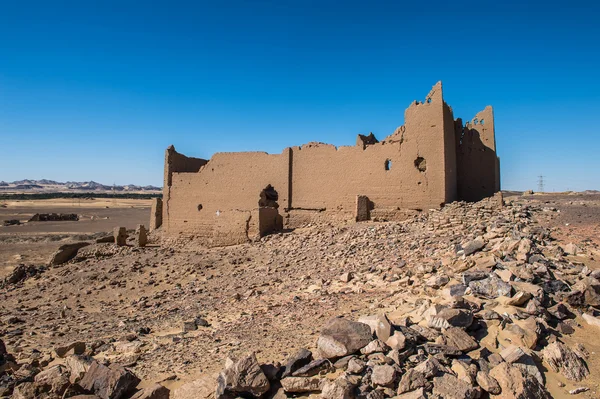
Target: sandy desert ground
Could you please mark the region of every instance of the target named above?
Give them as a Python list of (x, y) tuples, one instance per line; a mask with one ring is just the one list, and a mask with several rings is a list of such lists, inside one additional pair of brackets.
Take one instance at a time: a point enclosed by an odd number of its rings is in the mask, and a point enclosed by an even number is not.
[[(505, 197), (506, 206), (497, 210), (489, 201), (476, 204), (452, 204), (441, 210), (402, 222), (362, 223), (343, 225), (308, 225), (290, 232), (266, 236), (258, 242), (222, 248), (203, 249), (192, 243), (180, 242), (173, 249), (159, 246), (160, 233), (154, 233), (147, 248), (95, 243), (81, 250), (75, 259), (63, 265), (40, 270), (32, 276), (0, 288), (0, 337), (19, 363), (31, 362), (69, 343), (84, 341), (88, 353), (106, 362), (127, 367), (142, 379), (141, 387), (157, 382), (175, 391), (200, 378), (214, 378), (223, 367), (225, 358), (253, 351), (261, 363), (284, 363), (303, 347), (317, 354), (317, 339), (326, 321), (335, 316), (357, 321), (360, 316), (385, 314), (391, 323), (406, 334), (405, 325), (427, 326), (432, 306), (469, 308), (477, 321), (467, 330), (479, 345), (467, 355), (472, 359), (483, 359), (485, 349), (497, 354), (502, 342), (527, 342), (534, 333), (535, 343), (530, 345), (547, 389), (554, 398), (573, 397), (568, 390), (586, 388), (576, 397), (595, 398), (600, 397), (600, 326), (591, 325), (582, 318), (583, 312), (593, 310), (588, 304), (578, 308), (570, 307), (572, 318), (558, 321), (542, 310), (531, 310), (545, 283), (540, 270), (551, 269), (552, 279), (561, 279), (574, 290), (580, 282), (600, 274), (600, 224), (600, 194), (545, 194)], [(150, 201), (98, 200), (79, 203), (55, 201), (6, 202), (6, 208), (0, 208), (0, 219), (26, 219), (35, 212), (75, 212), (85, 216), (79, 222), (45, 222), (0, 228), (0, 264), (6, 277), (17, 264), (44, 265), (50, 254), (62, 243), (93, 239), (119, 225), (132, 229), (138, 224), (148, 224)], [(511, 305), (467, 291), (462, 300), (448, 296), (447, 289), (459, 284), (475, 269), (491, 274), (493, 269), (509, 281), (514, 292), (532, 290), (528, 304)], [(575, 382), (544, 362), (543, 349), (558, 340), (573, 349), (580, 343), (589, 354), (584, 360), (590, 376)], [(525, 331), (517, 338), (507, 338), (507, 324), (518, 325), (536, 319), (539, 331)], [(422, 346), (417, 345), (398, 373), (406, 376), (409, 368), (423, 359)], [(469, 255), (455, 252), (458, 244), (465, 248), (482, 236), (485, 245)], [(539, 264), (530, 278), (522, 271), (535, 265), (534, 256)], [(442, 333), (430, 329), (436, 343), (445, 339)], [(524, 250), (529, 263), (518, 261)], [(558, 298), (559, 293), (548, 291), (546, 297)], [(502, 262), (506, 268), (497, 269), (493, 262)], [(521, 249), (524, 241), (532, 248)], [(337, 378), (335, 372), (324, 378)], [(52, 362), (62, 361), (54, 355)]]
[(110, 232), (114, 227), (121, 226), (134, 230), (138, 224), (143, 224), (148, 228), (151, 200), (135, 199), (97, 199), (63, 199), (7, 201), (0, 200), (0, 225), (2, 221), (14, 219), (26, 222), (36, 213), (75, 213), (79, 215), (80, 221), (33, 222), (12, 226), (0, 226), (0, 278), (2, 278), (17, 265), (23, 263), (45, 263), (61, 242), (78, 241), (105, 232)]

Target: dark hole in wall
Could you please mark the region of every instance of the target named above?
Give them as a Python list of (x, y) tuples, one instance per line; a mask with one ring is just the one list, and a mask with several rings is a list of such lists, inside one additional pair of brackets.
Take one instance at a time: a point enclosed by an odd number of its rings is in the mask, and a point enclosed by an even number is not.
[(414, 162), (415, 167), (421, 172), (425, 172), (426, 170), (426, 160), (422, 157), (417, 157)]
[(198, 204), (197, 208), (198, 210), (199, 211), (203, 209), (203, 208), (202, 204)]
[(260, 198), (258, 203), (259, 207), (269, 207), (278, 208), (279, 204), (277, 203), (278, 199), (278, 192), (269, 184), (266, 188), (262, 190), (260, 194)]
[(386, 171), (389, 171), (391, 169), (392, 165), (392, 161), (390, 159), (386, 159), (384, 163), (384, 167)]

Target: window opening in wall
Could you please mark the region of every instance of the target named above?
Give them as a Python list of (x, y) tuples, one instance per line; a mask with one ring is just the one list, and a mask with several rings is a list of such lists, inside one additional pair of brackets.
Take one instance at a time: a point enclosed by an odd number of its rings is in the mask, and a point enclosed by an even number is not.
[(391, 169), (392, 165), (392, 161), (390, 159), (386, 159), (385, 164), (384, 162), (384, 167), (386, 171), (389, 171)]
[(199, 211), (203, 209), (203, 208), (202, 204), (198, 204), (197, 208), (198, 210)]
[(421, 172), (425, 172), (426, 170), (426, 160), (422, 157), (417, 157), (414, 162), (415, 167)]
[(432, 99), (431, 101), (431, 98), (427, 98), (426, 102), (429, 103), (431, 103)]
[(480, 122), (481, 125), (484, 125), (484, 120), (483, 118)]

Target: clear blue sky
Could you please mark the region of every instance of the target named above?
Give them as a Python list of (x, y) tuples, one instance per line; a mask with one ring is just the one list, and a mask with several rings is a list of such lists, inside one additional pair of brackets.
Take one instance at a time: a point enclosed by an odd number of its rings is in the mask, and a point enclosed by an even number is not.
[(536, 189), (537, 174), (545, 175), (548, 190), (600, 189), (600, 6), (598, 1), (458, 1), (252, 1), (26, 1), (0, 0), (0, 180), (31, 178), (162, 185), (163, 152), (170, 143), (186, 155), (208, 158), (216, 151), (262, 150), (278, 153), (285, 147), (318, 140), (339, 145), (353, 144), (357, 133), (373, 132), (381, 139), (403, 123), (403, 112), (413, 99), (423, 100), (433, 84), (442, 79), (445, 97), (457, 116), (469, 119), (488, 103), (495, 107), (497, 145), (501, 159), (502, 184), (505, 189)]

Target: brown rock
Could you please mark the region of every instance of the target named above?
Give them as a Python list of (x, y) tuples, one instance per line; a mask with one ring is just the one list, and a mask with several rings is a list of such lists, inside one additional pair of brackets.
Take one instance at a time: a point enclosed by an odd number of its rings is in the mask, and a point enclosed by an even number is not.
[(229, 358), (227, 360), (225, 369), (220, 373), (217, 379), (216, 399), (230, 398), (242, 395), (250, 395), (258, 397), (267, 392), (270, 387), (270, 383), (259, 365), (254, 353), (250, 353), (237, 360)]
[(535, 347), (537, 343), (539, 330), (537, 323), (533, 317), (529, 317), (528, 319), (522, 320), (516, 320), (511, 324), (507, 324), (502, 331), (499, 332), (498, 341), (503, 347), (508, 347), (512, 345), (525, 347), (531, 349)]
[(395, 368), (391, 366), (387, 365), (379, 365), (373, 367), (373, 372), (371, 377), (373, 384), (381, 386), (391, 386), (396, 381), (397, 375)]
[(479, 347), (479, 344), (467, 333), (463, 329), (455, 327), (452, 327), (447, 329), (442, 332), (446, 345), (452, 346), (464, 352), (468, 352), (475, 349)]
[(297, 353), (288, 359), (283, 371), (282, 376), (284, 378), (291, 375), (294, 372), (300, 368), (305, 366), (310, 363), (313, 359), (312, 352), (305, 348), (301, 348)]
[(331, 363), (328, 359), (317, 359), (302, 367), (293, 372), (291, 376), (298, 377), (311, 377), (320, 373), (323, 371), (326, 371), (332, 368)]
[(419, 388), (423, 387), (428, 383), (427, 378), (424, 373), (416, 371), (414, 369), (410, 369), (405, 373), (403, 374), (397, 390), (398, 395), (415, 390)]
[(170, 399), (206, 399), (213, 398), (215, 392), (214, 388), (215, 382), (214, 378), (207, 376), (203, 376), (198, 379), (183, 385), (171, 391)]
[(322, 391), (324, 380), (317, 377), (288, 377), (281, 380), (281, 384), (283, 388), (286, 393), (302, 393)]
[(360, 351), (362, 354), (369, 355), (375, 353), (380, 353), (387, 352), (390, 348), (382, 341), (378, 339), (372, 341)]
[(342, 376), (335, 379), (337, 380), (324, 382), (321, 394), (322, 399), (351, 399), (355, 397), (353, 392), (355, 387), (348, 379)]
[(455, 374), (458, 379), (466, 382), (470, 385), (475, 385), (476, 380), (477, 368), (476, 364), (471, 364), (461, 360), (454, 359), (452, 362), (451, 369)]
[(476, 376), (476, 380), (477, 384), (487, 392), (493, 395), (497, 395), (500, 394), (501, 390), (500, 384), (485, 371), (478, 371)]
[(70, 384), (69, 379), (69, 374), (66, 367), (62, 365), (55, 365), (37, 374), (34, 379), (35, 384), (45, 392), (50, 392), (62, 396), (63, 394)]
[(380, 315), (364, 316), (359, 318), (358, 322), (366, 324), (371, 328), (372, 333), (376, 335), (377, 338), (385, 342), (391, 336), (393, 332), (393, 328), (389, 320), (385, 314), (378, 314)]
[(118, 399), (123, 397), (134, 389), (140, 381), (133, 373), (122, 367), (115, 365), (108, 367), (101, 364), (94, 360), (79, 383), (82, 388), (93, 393), (103, 399)]
[(359, 374), (363, 372), (366, 367), (366, 363), (362, 360), (357, 358), (352, 358), (348, 363), (347, 372), (351, 374)]
[(72, 355), (65, 358), (65, 364), (69, 370), (70, 374), (69, 381), (73, 384), (77, 383), (86, 373), (93, 362), (93, 359), (85, 356), (76, 355)]
[[(528, 349), (515, 346), (511, 346), (501, 351), (500, 356), (508, 363), (520, 369), (521, 372), (534, 378), (541, 384), (543, 385), (544, 381), (543, 377), (538, 367), (533, 358), (532, 352)], [(497, 362), (492, 365), (492, 367), (500, 363)]]
[(39, 391), (34, 383), (30, 382), (25, 382), (20, 384), (14, 388), (13, 393), (11, 397), (13, 399), (37, 399), (41, 396)]
[(63, 358), (71, 351), (76, 355), (81, 355), (85, 352), (86, 348), (86, 344), (80, 341), (76, 341), (64, 346), (55, 347), (54, 350), (57, 356)]
[(433, 393), (445, 399), (475, 399), (477, 391), (468, 383), (450, 374), (444, 374), (439, 377), (434, 377), (433, 382)]
[(523, 374), (520, 369), (507, 363), (500, 363), (491, 370), (489, 375), (497, 381), (501, 389), (501, 393), (494, 398), (499, 399), (551, 399), (550, 395), (543, 386), (533, 377)]
[(385, 343), (389, 347), (394, 350), (401, 350), (405, 348), (406, 344), (406, 338), (404, 334), (400, 331), (394, 331), (393, 335), (388, 338)]
[(492, 273), (491, 276), (482, 280), (473, 281), (469, 283), (469, 288), (470, 286), (472, 292), (476, 295), (486, 298), (494, 299), (500, 296), (509, 296), (512, 290), (512, 286), (501, 279), (494, 273)]
[(425, 392), (426, 391), (422, 388), (421, 388), (416, 389), (416, 390), (398, 395), (393, 399), (426, 399)]
[(507, 305), (520, 307), (524, 305), (532, 296), (531, 294), (527, 292), (519, 291), (511, 298), (504, 303)]
[(476, 239), (469, 241), (462, 245), (462, 250), (464, 251), (464, 255), (468, 256), (480, 250), (485, 246), (485, 242), (482, 237), (477, 237)]
[(544, 360), (554, 372), (559, 372), (569, 379), (575, 381), (581, 381), (589, 375), (589, 371), (583, 359), (561, 342), (556, 341), (545, 348), (542, 352), (542, 356)]
[(325, 325), (317, 342), (317, 346), (323, 358), (332, 358), (344, 356), (354, 353), (361, 349), (371, 342), (373, 334), (369, 325), (359, 322), (355, 322), (340, 318), (333, 318)]
[(471, 311), (463, 309), (446, 308), (443, 309), (435, 315), (429, 317), (427, 326), (440, 330), (444, 328), (456, 327), (467, 328), (473, 323), (473, 315)]
[(152, 386), (141, 390), (135, 394), (129, 399), (170, 399), (170, 390), (160, 384), (156, 384)]
[(78, 250), (91, 244), (85, 242), (79, 242), (75, 243), (65, 244), (60, 246), (58, 250), (52, 254), (49, 264), (51, 266), (55, 266), (60, 265), (67, 262), (72, 259), (77, 255)]
[(427, 380), (435, 376), (439, 376), (445, 373), (453, 373), (450, 369), (440, 363), (439, 360), (434, 357), (430, 357), (413, 368), (408, 370), (402, 377), (398, 387), (397, 393), (401, 394), (412, 391), (425, 386), (428, 382)]

